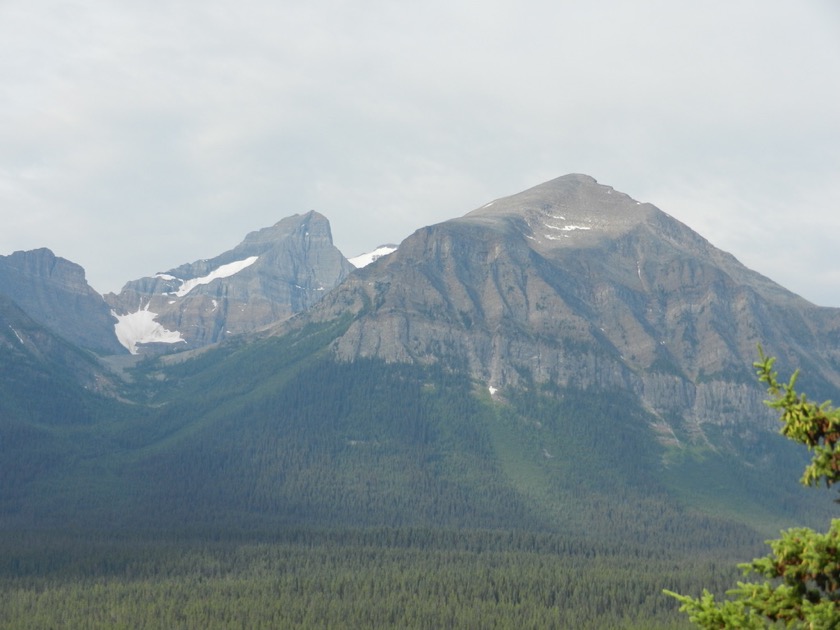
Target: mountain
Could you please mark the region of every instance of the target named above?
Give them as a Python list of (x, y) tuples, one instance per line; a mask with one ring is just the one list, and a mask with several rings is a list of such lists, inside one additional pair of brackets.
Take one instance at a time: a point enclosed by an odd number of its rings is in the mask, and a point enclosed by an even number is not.
[[(313, 212), (254, 233), (226, 254), (129, 283), (119, 295), (106, 296), (115, 318), (104, 320), (131, 351), (146, 354), (100, 357), (68, 339), (94, 338), (103, 320), (75, 320), (54, 279), (70, 275), (76, 295), (84, 295), (83, 271), (60, 259), (11, 293), (42, 296), (28, 307), (0, 293), (0, 570), (14, 628), (38, 618), (47, 626), (62, 623), (69, 609), (82, 627), (94, 619), (156, 619), (166, 607), (181, 621), (185, 602), (222, 626), (262, 609), (266, 625), (318, 624), (317, 608), (362, 627), (401, 625), (490, 627), (508, 610), (506, 625), (608, 628), (679, 627), (674, 603), (661, 594), (663, 587), (687, 593), (728, 588), (734, 562), (763, 554), (762, 541), (795, 524), (822, 527), (833, 512), (826, 496), (797, 485), (807, 454), (779, 434), (750, 368), (758, 341), (777, 358), (782, 377), (801, 367), (800, 388), (814, 398), (838, 398), (840, 309), (818, 308), (744, 266), (665, 213), (582, 175), (568, 175), (483, 206), (459, 218), (419, 229), (399, 245), (354, 259), (355, 271), (332, 245), (327, 220)], [(437, 617), (441, 592), (453, 595)], [(50, 258), (45, 251), (8, 257)], [(202, 351), (157, 353), (158, 347)], [(45, 583), (57, 596), (42, 602)]]
[[(0, 460), (33, 462), (2, 469), (0, 528), (57, 527), (261, 532), (293, 527), (358, 527), (485, 528), (559, 532), (577, 540), (623, 540), (638, 544), (698, 550), (748, 545), (774, 534), (777, 527), (826, 515), (796, 484), (803, 455), (778, 435), (750, 367), (758, 341), (787, 369), (803, 367), (802, 387), (816, 398), (837, 393), (840, 310), (818, 308), (744, 266), (665, 213), (582, 175), (568, 175), (484, 206), (464, 216), (418, 230), (389, 253), (354, 271), (332, 245), (327, 220), (315, 213), (292, 217), (251, 235), (228, 253), (130, 283), (119, 295), (106, 296), (119, 319), (135, 352), (157, 340), (188, 349), (220, 341), (198, 353), (166, 353), (124, 365), (125, 382), (108, 395), (97, 395), (72, 378), (73, 365), (51, 364), (69, 407), (81, 411), (65, 422), (48, 410), (0, 418)], [(24, 362), (21, 312), (11, 311), (6, 347), (19, 353), (8, 360), (11, 371)], [(32, 389), (8, 390), (7, 409), (26, 408)]]
[(490, 202), (464, 216), (416, 231), (392, 254), (358, 271), (300, 321), (329, 321), (353, 312), (355, 321), (332, 346), (336, 357), (347, 362), (370, 356), (389, 362), (445, 363), (460, 366), (485, 387), (496, 393), (533, 383), (562, 388), (595, 389), (628, 392), (656, 417), (656, 430), (664, 443), (679, 445), (707, 442), (710, 427), (730, 429), (760, 422), (771, 427), (772, 416), (762, 403), (764, 395), (751, 373), (758, 342), (784, 365), (804, 368), (813, 391), (829, 394), (840, 386), (840, 310), (817, 307), (753, 271), (653, 205), (639, 202), (585, 175), (567, 175), (515, 195)]
[(12, 300), (31, 317), (54, 333), (79, 346), (101, 354), (111, 354), (124, 352), (113, 333), (115, 321), (102, 297), (88, 284), (82, 267), (57, 256), (48, 249), (44, 248), (31, 251), (19, 251), (7, 256), (0, 256), (0, 294)]
[(121, 344), (133, 354), (153, 348), (190, 349), (218, 342), (232, 335), (253, 332), (268, 324), (283, 320), (312, 306), (344, 279), (352, 267), (334, 245), (328, 220), (316, 212), (285, 218), (273, 226), (251, 233), (236, 247), (211, 259), (185, 264), (171, 270), (127, 283), (118, 295), (110, 294), (104, 296), (117, 318), (116, 332)]

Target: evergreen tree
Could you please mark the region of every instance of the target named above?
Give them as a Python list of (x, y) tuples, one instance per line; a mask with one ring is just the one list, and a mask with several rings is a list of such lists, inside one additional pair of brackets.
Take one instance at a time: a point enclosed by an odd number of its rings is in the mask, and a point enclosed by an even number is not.
[[(840, 519), (834, 519), (827, 533), (822, 534), (807, 528), (795, 528), (782, 532), (780, 540), (767, 541), (773, 551), (770, 555), (739, 565), (745, 575), (756, 574), (764, 578), (764, 582), (739, 582), (736, 588), (728, 591), (729, 599), (720, 602), (706, 589), (699, 599), (664, 591), (682, 602), (681, 608), (698, 627), (709, 629), (782, 627), (815, 630), (840, 628)], [(829, 487), (840, 480), (840, 411), (828, 402), (817, 405), (795, 390), (798, 370), (787, 384), (778, 382), (778, 374), (773, 369), (775, 359), (767, 357), (759, 347), (760, 361), (755, 364), (759, 380), (767, 384), (771, 399), (766, 402), (770, 407), (781, 411), (782, 434), (807, 446), (813, 456), (800, 481), (805, 485), (817, 485), (823, 482)]]

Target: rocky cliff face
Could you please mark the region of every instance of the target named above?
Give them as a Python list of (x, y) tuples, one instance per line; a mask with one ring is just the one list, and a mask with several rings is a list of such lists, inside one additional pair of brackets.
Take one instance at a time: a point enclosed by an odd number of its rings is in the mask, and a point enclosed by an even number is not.
[(840, 385), (838, 346), (840, 310), (816, 307), (749, 269), (656, 207), (640, 203), (583, 175), (570, 175), (486, 205), (460, 218), (416, 231), (393, 254), (357, 272), (312, 312), (309, 319), (329, 320), (348, 310), (358, 315), (346, 333), (334, 345), (335, 353), (345, 361), (368, 355), (391, 361), (446, 361), (465, 366), (475, 378), (494, 391), (529, 382), (633, 391), (661, 419), (660, 434), (664, 443), (703, 440), (709, 424), (733, 427), (746, 417), (772, 419), (750, 369), (759, 342), (785, 366), (806, 368), (814, 390), (830, 391)]
[(347, 275), (352, 267), (333, 244), (329, 222), (321, 215), (313, 211), (284, 219), (272, 227), (249, 234), (239, 246), (212, 259), (199, 261), (126, 284), (119, 295), (111, 294), (104, 296), (119, 321), (116, 330), (122, 344), (134, 354), (164, 344), (171, 348), (195, 348), (222, 340), (231, 335), (251, 332), (310, 308)]
[[(0, 407), (0, 420), (20, 419), (46, 400), (52, 401), (59, 410), (64, 402), (62, 395), (66, 395), (68, 399), (73, 399), (73, 395), (69, 393), (74, 385), (89, 391), (114, 396), (118, 395), (117, 379), (108, 369), (104, 368), (94, 355), (81, 349), (34, 320), (13, 301), (6, 296), (0, 295), (0, 376), (4, 400)], [(15, 409), (13, 403), (28, 394), (38, 400), (28, 402), (23, 409)]]
[(125, 351), (114, 336), (115, 319), (111, 316), (109, 307), (98, 293), (87, 284), (83, 267), (57, 256), (47, 248), (28, 251), (19, 251), (7, 256), (0, 256), (0, 293), (14, 302), (33, 319), (54, 333), (79, 346), (103, 354), (121, 353)]

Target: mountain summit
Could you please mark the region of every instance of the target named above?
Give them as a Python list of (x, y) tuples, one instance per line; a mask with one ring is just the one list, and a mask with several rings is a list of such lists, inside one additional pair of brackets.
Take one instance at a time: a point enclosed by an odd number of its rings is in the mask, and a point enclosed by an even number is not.
[(392, 362), (446, 363), (461, 366), (492, 391), (538, 382), (556, 387), (601, 388), (630, 392), (661, 419), (662, 440), (697, 439), (708, 425), (731, 425), (748, 416), (770, 418), (750, 372), (757, 342), (788, 364), (797, 365), (808, 356), (810, 374), (818, 389), (828, 390), (840, 384), (835, 355), (822, 341), (840, 330), (840, 310), (816, 307), (753, 271), (653, 205), (641, 203), (585, 175), (568, 175), (485, 205), (464, 216), (416, 231), (386, 258), (353, 274), (306, 318), (327, 321), (351, 310), (357, 317), (332, 347), (342, 361), (372, 356)]
[(216, 342), (232, 335), (250, 332), (310, 308), (347, 275), (352, 267), (334, 245), (328, 220), (316, 211), (304, 214), (287, 217), (273, 226), (251, 233), (235, 248), (213, 258), (179, 266), (166, 272), (127, 283), (120, 293), (105, 296), (117, 319), (116, 332), (120, 342), (133, 354), (162, 343), (193, 348)]
[(514, 195), (490, 202), (455, 221), (499, 228), (506, 225), (531, 241), (533, 248), (545, 254), (561, 248), (574, 247), (586, 247), (606, 238), (615, 238), (644, 222), (657, 211), (654, 206), (638, 202), (608, 186), (599, 185), (595, 179), (586, 175), (572, 174), (555, 179)]
[(113, 333), (114, 320), (103, 298), (87, 283), (83, 267), (57, 256), (50, 249), (42, 248), (29, 251), (18, 251), (8, 256), (0, 256), (0, 296), (4, 295), (11, 299), (33, 319), (57, 335), (78, 346), (103, 354), (117, 353), (122, 350)]

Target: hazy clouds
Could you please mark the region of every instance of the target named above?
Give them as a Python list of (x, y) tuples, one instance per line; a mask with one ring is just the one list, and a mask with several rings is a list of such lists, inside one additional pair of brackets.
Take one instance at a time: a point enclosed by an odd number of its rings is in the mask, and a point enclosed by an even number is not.
[(582, 172), (665, 210), (754, 268), (818, 303), (840, 306), (840, 86), (840, 10), (832, 0), (681, 3), (661, 1), (525, 2), (434, 0), (424, 3), (266, 0), (157, 2), (6, 0), (0, 3), (0, 254), (44, 245), (84, 266), (95, 289), (117, 291), (123, 282), (232, 248), (249, 231), (272, 224), (289, 215), (315, 208), (330, 218), (336, 243), (348, 257), (403, 238), (419, 227), (462, 214), (489, 201), (569, 172)]

